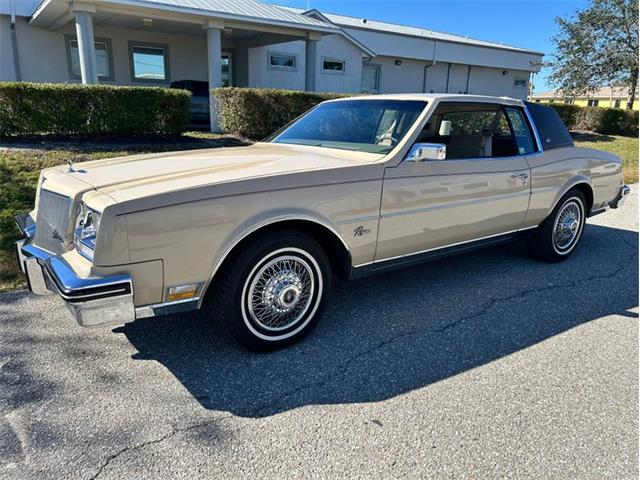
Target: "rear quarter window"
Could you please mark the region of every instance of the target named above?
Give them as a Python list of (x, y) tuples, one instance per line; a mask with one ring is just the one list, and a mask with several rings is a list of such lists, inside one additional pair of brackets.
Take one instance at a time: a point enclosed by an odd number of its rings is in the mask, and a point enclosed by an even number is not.
[(568, 146), (573, 146), (573, 141), (567, 129), (555, 109), (538, 104), (529, 102), (524, 102), (528, 109), (532, 117), (541, 140), (543, 149), (547, 150), (549, 149)]

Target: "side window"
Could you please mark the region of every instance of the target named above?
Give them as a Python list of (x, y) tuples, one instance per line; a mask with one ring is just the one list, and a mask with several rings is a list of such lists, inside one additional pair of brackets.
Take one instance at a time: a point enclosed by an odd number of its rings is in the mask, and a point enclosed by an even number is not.
[(520, 154), (530, 154), (536, 151), (535, 143), (530, 129), (526, 120), (523, 115), (522, 111), (518, 109), (506, 108), (505, 110), (511, 124), (514, 133), (519, 155)]
[[(441, 120), (440, 134), (445, 136), (458, 137), (468, 135), (480, 135), (484, 130), (489, 128), (496, 112), (480, 111), (471, 111), (469, 112), (452, 112), (443, 114)], [(445, 127), (443, 131), (443, 123)]]
[(461, 111), (458, 105), (445, 105), (439, 115), (435, 111), (434, 116), (437, 120), (436, 127), (433, 132), (426, 132), (418, 138), (420, 142), (444, 143), (447, 148), (446, 159), (460, 159), (515, 156), (519, 153), (507, 118), (499, 106), (488, 106), (484, 108), (471, 106), (469, 110)]

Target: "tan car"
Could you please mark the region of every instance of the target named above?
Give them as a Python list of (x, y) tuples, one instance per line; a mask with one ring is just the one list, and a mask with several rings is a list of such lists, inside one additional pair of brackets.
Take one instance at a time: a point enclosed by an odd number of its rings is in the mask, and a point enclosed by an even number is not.
[(566, 259), (576, 250), (587, 217), (620, 206), (630, 189), (623, 184), (620, 158), (602, 151), (576, 148), (554, 109), (513, 99), (465, 95), (405, 94), (343, 99), (324, 102), (268, 139), (251, 146), (133, 156), (47, 169), (42, 172), (34, 211), (16, 219), (26, 238), (18, 243), (19, 258), (34, 294), (55, 292), (63, 298), (80, 326), (123, 324), (139, 318), (206, 307), (212, 318), (224, 320), (240, 344), (252, 349), (273, 350), (298, 340), (314, 329), (327, 303), (333, 277), (348, 279), (522, 237), (538, 257), (551, 262)]

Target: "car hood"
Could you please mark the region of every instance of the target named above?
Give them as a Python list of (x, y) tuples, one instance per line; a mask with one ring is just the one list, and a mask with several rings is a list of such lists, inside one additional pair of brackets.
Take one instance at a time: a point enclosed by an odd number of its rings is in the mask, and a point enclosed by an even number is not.
[[(79, 185), (83, 184), (110, 196), (118, 203), (129, 204), (152, 197), (160, 198), (176, 192), (183, 192), (182, 202), (221, 195), (334, 182), (341, 178), (334, 173), (338, 170), (364, 168), (375, 166), (381, 155), (308, 146), (260, 143), (249, 146), (220, 148), (129, 156), (74, 164), (71, 171), (67, 168), (52, 169), (69, 177), (69, 184)], [(63, 183), (58, 176), (55, 183)], [(194, 193), (191, 197), (184, 192)], [(46, 176), (52, 176), (50, 169)], [(143, 208), (149, 207), (149, 201)], [(220, 188), (223, 184), (228, 188)], [(151, 202), (154, 206), (159, 202)]]

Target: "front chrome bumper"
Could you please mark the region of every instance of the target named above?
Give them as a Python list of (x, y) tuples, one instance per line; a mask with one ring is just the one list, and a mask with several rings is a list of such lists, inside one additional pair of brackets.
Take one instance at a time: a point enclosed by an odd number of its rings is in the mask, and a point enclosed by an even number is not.
[(133, 289), (131, 277), (127, 274), (82, 278), (60, 257), (43, 250), (32, 244), (35, 231), (35, 225), (30, 217), (22, 215), (16, 218), (16, 224), (26, 238), (15, 243), (18, 260), (21, 269), (26, 275), (30, 291), (38, 295), (57, 293), (65, 302), (78, 324), (87, 327), (124, 324), (135, 320), (136, 316), (133, 298)]
[(79, 325), (87, 327), (122, 325), (138, 319), (185, 312), (198, 309), (199, 298), (135, 307), (133, 295), (133, 283), (130, 274), (121, 274), (97, 277), (80, 277), (61, 256), (52, 254), (32, 244), (36, 226), (29, 215), (16, 216), (16, 223), (25, 238), (15, 243), (19, 266), (27, 278), (30, 291), (35, 294), (42, 295), (56, 293), (62, 298)]
[(610, 202), (609, 206), (612, 208), (618, 208), (623, 205), (631, 191), (629, 186), (623, 185), (618, 192), (615, 198)]

